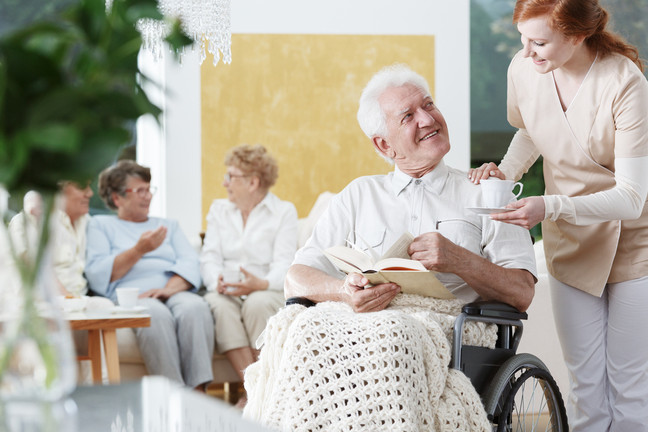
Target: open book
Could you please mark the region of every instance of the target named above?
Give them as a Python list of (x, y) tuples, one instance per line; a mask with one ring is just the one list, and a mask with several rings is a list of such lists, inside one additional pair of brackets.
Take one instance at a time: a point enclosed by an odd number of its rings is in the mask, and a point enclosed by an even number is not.
[(435, 272), (427, 270), (419, 261), (410, 259), (407, 250), (413, 238), (411, 234), (405, 233), (387, 250), (383, 256), (375, 260), (369, 254), (357, 249), (344, 246), (333, 246), (323, 251), (325, 256), (339, 269), (346, 273), (362, 273), (373, 285), (390, 282), (398, 284), (404, 293), (415, 294), (443, 299), (452, 299), (456, 297), (435, 277)]

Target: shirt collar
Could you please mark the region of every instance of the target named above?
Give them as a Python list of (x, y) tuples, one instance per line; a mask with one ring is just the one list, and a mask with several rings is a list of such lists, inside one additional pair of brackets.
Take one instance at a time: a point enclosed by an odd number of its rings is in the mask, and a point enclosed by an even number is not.
[[(279, 199), (270, 192), (267, 193), (260, 203), (255, 206), (255, 209), (264, 207), (268, 209), (271, 213), (275, 213), (277, 209)], [(229, 207), (230, 211), (235, 212), (239, 211), (236, 205), (227, 199), (227, 203)]]
[[(448, 169), (443, 160), (441, 160), (433, 170), (419, 179), (429, 188), (435, 192), (440, 193), (442, 190), (448, 175)], [(409, 184), (416, 180), (403, 172), (396, 165), (395, 168), (392, 179), (392, 187), (395, 195), (399, 195)]]

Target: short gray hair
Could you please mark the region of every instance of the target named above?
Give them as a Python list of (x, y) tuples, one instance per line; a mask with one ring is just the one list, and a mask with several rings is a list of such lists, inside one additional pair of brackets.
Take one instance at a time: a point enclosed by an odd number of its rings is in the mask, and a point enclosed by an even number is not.
[(381, 96), (388, 88), (398, 87), (408, 84), (415, 86), (430, 96), (429, 86), (425, 78), (415, 72), (405, 64), (395, 64), (383, 68), (374, 75), (365, 87), (360, 98), (357, 119), (362, 130), (371, 140), (376, 136), (384, 136), (387, 132), (387, 128), (385, 115), (379, 102)]

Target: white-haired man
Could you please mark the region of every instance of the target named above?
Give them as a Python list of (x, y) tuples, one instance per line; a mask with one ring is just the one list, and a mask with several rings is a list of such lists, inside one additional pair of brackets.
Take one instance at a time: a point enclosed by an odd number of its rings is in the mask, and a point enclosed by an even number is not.
[(527, 310), (534, 295), (535, 263), (532, 245), (528, 231), (490, 220), (466, 209), (481, 206), (481, 190), (467, 179), (466, 173), (446, 166), (442, 159), (450, 150), (449, 132), (444, 118), (432, 99), (425, 79), (404, 65), (395, 65), (381, 70), (372, 78), (363, 91), (357, 116), (362, 129), (371, 140), (377, 152), (395, 165), (394, 171), (387, 175), (366, 176), (355, 180), (332, 200), (327, 211), (317, 224), (309, 241), (298, 253), (287, 275), (285, 287), (286, 297), (299, 296), (318, 302), (329, 300), (346, 302), (358, 313), (385, 309), (400, 291), (400, 287), (392, 283), (376, 285), (366, 290), (367, 279), (359, 274), (342, 275), (325, 257), (321, 251), (331, 246), (346, 244), (347, 240), (357, 244), (366, 243), (381, 255), (407, 230), (416, 237), (409, 247), (408, 253), (427, 268), (439, 272), (439, 280), (459, 298), (466, 301), (481, 299), (499, 300), (522, 310)]
[[(357, 178), (332, 199), (305, 246), (298, 251), (285, 281), (285, 297), (305, 297), (321, 305), (312, 308), (286, 307), (273, 317), (266, 328), (260, 361), (248, 367), (245, 378), (249, 401), (244, 414), (271, 427), (283, 430), (366, 430), (404, 432), (429, 430), (435, 425), (451, 425), (462, 430), (487, 431), (491, 429), (479, 397), (466, 376), (448, 369), (450, 345), (446, 335), (463, 302), (481, 298), (503, 301), (523, 310), (529, 306), (534, 292), (535, 261), (529, 233), (520, 227), (494, 222), (465, 209), (482, 205), (480, 188), (468, 180), (466, 173), (448, 167), (442, 162), (450, 147), (446, 122), (432, 100), (425, 80), (404, 65), (383, 69), (370, 80), (361, 97), (358, 120), (379, 154), (395, 163), (393, 173)], [(439, 271), (438, 277), (459, 300), (440, 300), (410, 295), (398, 296), (401, 287), (391, 282), (368, 287), (368, 279), (357, 273), (344, 276), (325, 257), (321, 250), (348, 242), (370, 246), (381, 256), (405, 231), (415, 236), (407, 252), (429, 269)], [(496, 336), (476, 331), (470, 345), (488, 345)]]

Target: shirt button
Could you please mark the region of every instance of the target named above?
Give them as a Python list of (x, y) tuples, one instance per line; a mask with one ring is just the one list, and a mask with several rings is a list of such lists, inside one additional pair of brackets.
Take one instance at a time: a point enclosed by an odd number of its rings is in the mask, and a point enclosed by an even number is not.
[(418, 185), (422, 182), (421, 181), (420, 179), (416, 179), (415, 182), (416, 185)]
[(412, 220), (415, 221), (418, 219), (418, 216), (414, 215), (413, 217), (412, 215)]

